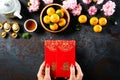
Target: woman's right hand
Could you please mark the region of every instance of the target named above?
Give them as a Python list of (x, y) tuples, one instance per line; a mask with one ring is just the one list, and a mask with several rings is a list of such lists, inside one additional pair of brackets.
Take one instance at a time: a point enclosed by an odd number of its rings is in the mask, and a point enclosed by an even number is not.
[[(70, 78), (67, 80), (82, 80), (83, 76), (82, 70), (81, 69), (78, 63), (76, 62), (75, 61), (75, 66), (73, 65), (70, 66)], [(76, 66), (77, 74), (75, 74), (75, 73), (75, 68)]]

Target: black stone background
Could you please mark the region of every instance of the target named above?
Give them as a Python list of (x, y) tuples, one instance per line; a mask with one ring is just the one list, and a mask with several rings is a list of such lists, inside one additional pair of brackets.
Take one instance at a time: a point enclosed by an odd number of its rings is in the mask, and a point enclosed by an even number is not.
[[(8, 19), (0, 15), (0, 21), (3, 22), (6, 20), (9, 21), (16, 21), (20, 24), (21, 29), (19, 33), (19, 38), (15, 39), (11, 38), (9, 33), (7, 38), (3, 39), (4, 38), (0, 38), (0, 80), (37, 80), (36, 76), (40, 65), (43, 62), (44, 58), (44, 40), (49, 39), (61, 39), (59, 40), (66, 39), (72, 39), (76, 40), (76, 60), (80, 65), (84, 74), (84, 76), (83, 80), (119, 80), (120, 78), (120, 25), (120, 13), (120, 8), (119, 4), (120, 4), (119, 0), (113, 0), (116, 4), (116, 11), (112, 17), (118, 22), (118, 25), (114, 25), (111, 23), (109, 21), (107, 26), (103, 27), (103, 31), (100, 33), (95, 33), (92, 31), (92, 27), (88, 24), (80, 25), (81, 30), (76, 32), (75, 27), (75, 26), (78, 22), (77, 21), (77, 17), (73, 17), (71, 14), (71, 19), (69, 27), (64, 31), (56, 34), (50, 33), (44, 30), (40, 24), (39, 20), (39, 16), (42, 8), (45, 6), (41, 0), (41, 6), (39, 11), (34, 13), (29, 13), (27, 9), (27, 1), (29, 0), (20, 0), (20, 2), (22, 6), (21, 14), (23, 17), (22, 21), (17, 18), (12, 19)], [(33, 36), (29, 39), (23, 39), (21, 36), (23, 32), (27, 32), (23, 29), (24, 20), (31, 18), (35, 19), (38, 23), (38, 30), (33, 33), (29, 33)], [(87, 16), (85, 9), (87, 9), (88, 5), (83, 4), (81, 0), (79, 0), (84, 8), (82, 14), (86, 14)], [(57, 3), (61, 4), (61, 0), (53, 0)], [(98, 18), (99, 17), (103, 15), (97, 14)]]

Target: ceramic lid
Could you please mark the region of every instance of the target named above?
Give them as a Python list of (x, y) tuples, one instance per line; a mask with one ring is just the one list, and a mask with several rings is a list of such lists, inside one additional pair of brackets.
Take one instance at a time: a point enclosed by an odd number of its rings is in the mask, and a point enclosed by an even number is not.
[(0, 13), (5, 14), (13, 12), (15, 7), (15, 0), (0, 0), (0, 6), (1, 4), (0, 9)]

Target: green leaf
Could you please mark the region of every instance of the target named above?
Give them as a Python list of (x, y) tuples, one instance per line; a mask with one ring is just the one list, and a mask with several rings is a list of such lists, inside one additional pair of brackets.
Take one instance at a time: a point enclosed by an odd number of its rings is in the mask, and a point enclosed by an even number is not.
[(57, 12), (59, 13), (55, 13), (60, 17), (62, 16), (62, 13), (61, 12)]
[(77, 27), (75, 30), (79, 31), (81, 29)]
[(22, 38), (26, 39), (30, 39), (30, 34), (28, 33), (23, 33), (22, 36)]
[(80, 25), (78, 24), (76, 25), (74, 26), (76, 26), (75, 29), (76, 30), (78, 30), (76, 31), (80, 30)]

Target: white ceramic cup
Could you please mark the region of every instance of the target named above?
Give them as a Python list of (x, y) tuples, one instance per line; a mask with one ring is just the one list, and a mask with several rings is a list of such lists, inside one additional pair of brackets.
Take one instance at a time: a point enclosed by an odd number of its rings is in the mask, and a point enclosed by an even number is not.
[(37, 28), (37, 22), (33, 19), (29, 19), (24, 22), (24, 27), (27, 32), (34, 32)]

